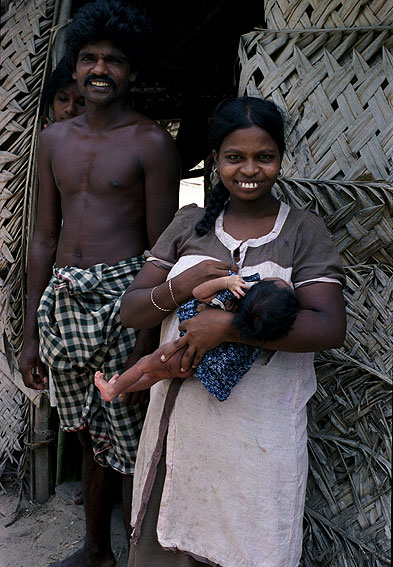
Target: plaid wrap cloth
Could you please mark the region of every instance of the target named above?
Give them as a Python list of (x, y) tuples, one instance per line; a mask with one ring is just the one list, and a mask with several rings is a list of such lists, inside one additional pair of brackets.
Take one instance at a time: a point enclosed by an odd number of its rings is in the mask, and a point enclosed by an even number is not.
[(99, 368), (109, 380), (113, 374), (122, 372), (135, 344), (137, 331), (123, 327), (120, 321), (120, 304), (122, 295), (143, 265), (144, 261), (142, 256), (120, 261), (114, 266), (99, 264), (87, 269), (72, 267), (54, 268), (52, 277), (42, 297), (37, 314), (40, 337), (40, 358), (51, 370), (54, 382), (61, 427), (64, 431), (77, 431), (88, 426), (91, 437), (96, 461), (104, 466), (110, 466), (122, 473), (130, 475), (133, 471), (137, 447), (147, 407), (146, 403), (129, 406), (121, 404), (117, 398), (111, 402), (104, 401), (94, 384), (94, 374)]

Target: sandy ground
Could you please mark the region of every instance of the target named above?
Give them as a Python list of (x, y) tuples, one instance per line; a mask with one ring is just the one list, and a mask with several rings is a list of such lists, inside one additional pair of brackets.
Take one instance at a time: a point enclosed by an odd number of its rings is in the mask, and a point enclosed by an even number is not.
[[(56, 488), (56, 493), (44, 504), (38, 505), (25, 500), (21, 502), (21, 513), (17, 520), (7, 526), (14, 519), (14, 515), (18, 502), (18, 496), (15, 486), (3, 483), (7, 492), (0, 495), (0, 567), (47, 567), (57, 561), (65, 558), (82, 546), (84, 535), (84, 509), (82, 505), (75, 505), (71, 498), (74, 483), (64, 483)], [(117, 567), (127, 567), (127, 542), (121, 515), (121, 503), (115, 505), (112, 518), (112, 546), (117, 562)]]

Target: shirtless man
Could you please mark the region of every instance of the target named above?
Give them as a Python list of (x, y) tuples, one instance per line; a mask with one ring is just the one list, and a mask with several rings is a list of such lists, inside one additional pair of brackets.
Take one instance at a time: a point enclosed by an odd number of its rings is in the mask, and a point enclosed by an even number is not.
[(112, 468), (123, 473), (123, 508), (127, 530), (129, 525), (133, 465), (145, 408), (145, 404), (123, 405), (103, 402), (94, 386), (94, 370), (104, 367), (107, 375), (112, 375), (117, 368), (130, 365), (155, 348), (144, 331), (139, 334), (135, 344), (135, 332), (120, 325), (119, 311), (121, 295), (140, 268), (144, 250), (151, 247), (172, 218), (178, 206), (179, 164), (174, 144), (170, 136), (154, 122), (128, 106), (125, 95), (140, 63), (146, 22), (136, 9), (115, 0), (99, 0), (82, 7), (69, 27), (69, 46), (79, 90), (87, 105), (85, 114), (51, 125), (41, 134), (39, 160), (39, 192), (36, 225), (29, 251), (28, 274), (28, 302), (20, 367), (26, 385), (37, 390), (45, 389), (47, 382), (46, 366), (50, 367), (55, 383), (58, 407), (62, 428), (67, 431), (78, 430), (84, 453), (83, 479), (86, 520), (86, 536), (83, 548), (59, 564), (63, 567), (111, 567), (116, 565), (110, 542)]

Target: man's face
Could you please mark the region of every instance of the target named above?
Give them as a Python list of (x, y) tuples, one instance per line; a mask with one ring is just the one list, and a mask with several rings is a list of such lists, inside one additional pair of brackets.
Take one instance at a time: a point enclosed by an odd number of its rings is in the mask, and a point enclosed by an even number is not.
[(79, 52), (76, 64), (76, 69), (73, 76), (77, 81), (78, 87), (82, 96), (88, 101), (98, 104), (107, 104), (115, 100), (124, 96), (127, 91), (130, 82), (135, 80), (136, 73), (130, 73), (128, 59), (122, 50), (114, 46), (111, 41), (105, 40), (100, 42), (85, 44)]

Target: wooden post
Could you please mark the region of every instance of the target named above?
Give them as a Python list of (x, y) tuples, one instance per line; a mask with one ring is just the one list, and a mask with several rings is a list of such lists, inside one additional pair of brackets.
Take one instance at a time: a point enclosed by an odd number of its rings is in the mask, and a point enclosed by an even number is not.
[(48, 396), (43, 394), (40, 398), (40, 406), (34, 408), (34, 431), (32, 447), (34, 454), (34, 474), (35, 496), (36, 500), (41, 503), (46, 502), (54, 491), (54, 476), (50, 456), (49, 445), (54, 439), (54, 432), (49, 430), (49, 425), (50, 405)]

